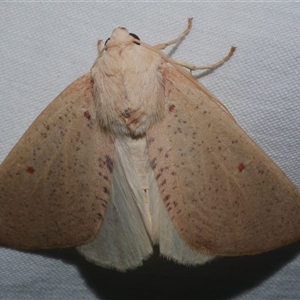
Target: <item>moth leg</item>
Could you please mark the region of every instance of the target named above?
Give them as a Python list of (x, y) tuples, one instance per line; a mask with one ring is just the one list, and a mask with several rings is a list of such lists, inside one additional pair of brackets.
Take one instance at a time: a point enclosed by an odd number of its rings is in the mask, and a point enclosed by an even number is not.
[(200, 70), (213, 69), (217, 67), (218, 67), (224, 63), (229, 60), (235, 51), (236, 47), (232, 46), (228, 54), (224, 57), (218, 61), (212, 64), (204, 66), (198, 66), (182, 62), (176, 60), (175, 63), (190, 70), (191, 71)]
[(175, 44), (186, 35), (188, 34), (191, 29), (192, 25), (192, 18), (189, 18), (188, 21), (188, 25), (186, 29), (176, 38), (168, 42), (159, 44), (152, 47), (158, 50), (162, 50), (171, 45)]

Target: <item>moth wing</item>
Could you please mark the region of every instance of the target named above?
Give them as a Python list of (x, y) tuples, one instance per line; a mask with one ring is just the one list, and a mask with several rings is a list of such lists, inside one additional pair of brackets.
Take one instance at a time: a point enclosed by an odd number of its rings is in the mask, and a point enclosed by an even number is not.
[(190, 247), (204, 253), (224, 256), (253, 254), (270, 250), (293, 242), (300, 238), (300, 195), (294, 186), (284, 174), (238, 125), (234, 120), (212, 97), (201, 85), (197, 86), (173, 68), (167, 66), (163, 72), (166, 88), (167, 114), (165, 120), (151, 129), (147, 136), (150, 161), (161, 197), (169, 216), (180, 235)]
[(108, 201), (112, 174), (112, 165), (114, 146), (109, 136), (100, 130), (96, 117), (95, 105), (92, 93), (92, 83), (90, 75), (84, 75), (69, 86), (43, 111), (25, 133), (0, 166), (0, 245), (18, 248), (45, 248), (74, 246), (88, 242), (96, 235), (102, 223)]
[(140, 185), (140, 179), (137, 173), (135, 160), (139, 164), (139, 155), (139, 151), (132, 151), (133, 148), (138, 149), (138, 148), (145, 149), (146, 144), (145, 139), (133, 140), (129, 137), (125, 136), (118, 136), (115, 142), (115, 157), (112, 184), (110, 192), (110, 199), (103, 224), (97, 236), (89, 243), (76, 248), (88, 260), (107, 268), (114, 268), (123, 271), (142, 265), (144, 259), (150, 256), (153, 251), (153, 248), (149, 233), (149, 221), (148, 221)]

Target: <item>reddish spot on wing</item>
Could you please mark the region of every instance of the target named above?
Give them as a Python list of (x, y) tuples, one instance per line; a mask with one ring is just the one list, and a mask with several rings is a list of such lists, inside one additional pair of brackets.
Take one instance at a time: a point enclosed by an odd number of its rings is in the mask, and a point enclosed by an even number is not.
[(238, 170), (241, 172), (245, 169), (245, 165), (242, 163), (241, 162), (238, 166)]
[(169, 112), (173, 112), (175, 109), (175, 105), (173, 104), (172, 103), (169, 107)]
[(33, 174), (35, 172), (34, 168), (30, 167), (29, 166), (26, 170), (28, 173)]
[(85, 110), (84, 115), (89, 121), (91, 118), (91, 116), (89, 112), (87, 110), (86, 112)]

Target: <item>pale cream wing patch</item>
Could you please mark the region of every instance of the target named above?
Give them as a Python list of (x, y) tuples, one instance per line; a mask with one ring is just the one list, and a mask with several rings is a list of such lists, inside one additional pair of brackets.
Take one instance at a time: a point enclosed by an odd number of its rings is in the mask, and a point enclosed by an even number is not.
[(300, 197), (298, 191), (282, 172), (263, 152), (237, 124), (229, 114), (224, 110), (209, 96), (171, 66), (164, 69), (164, 79), (166, 86), (167, 116), (163, 122), (154, 126), (147, 136), (150, 160), (161, 197), (170, 217), (181, 236), (192, 248), (204, 253), (215, 255), (238, 255), (253, 254), (270, 250), (295, 241), (300, 238)]
[(149, 226), (149, 221), (144, 201), (140, 184), (140, 179), (136, 171), (135, 160), (133, 148), (139, 147), (142, 140), (133, 140), (129, 137), (124, 136), (120, 136), (116, 138), (115, 146), (116, 150), (112, 184), (109, 202), (103, 225), (100, 230), (96, 238), (88, 244), (77, 247), (77, 250), (88, 260), (98, 265), (108, 268), (114, 268), (121, 271), (138, 267), (153, 251)]
[(157, 182), (154, 173), (151, 169), (150, 176), (150, 208), (152, 219), (152, 235), (154, 243), (159, 245), (160, 254), (164, 256), (169, 259), (172, 259), (181, 264), (190, 265), (203, 264), (210, 260), (214, 258), (214, 257), (208, 254), (202, 253), (191, 248), (180, 235), (177, 228), (175, 227), (168, 214), (165, 206), (162, 200), (161, 195), (158, 189)]
[(45, 248), (73, 246), (85, 243), (93, 239), (102, 224), (108, 202), (112, 177), (114, 146), (110, 136), (100, 130), (99, 123), (96, 119), (95, 105), (92, 93), (92, 84), (90, 75), (85, 75), (74, 82), (61, 93), (40, 115), (29, 128), (1, 165), (0, 172), (0, 245), (18, 248)]

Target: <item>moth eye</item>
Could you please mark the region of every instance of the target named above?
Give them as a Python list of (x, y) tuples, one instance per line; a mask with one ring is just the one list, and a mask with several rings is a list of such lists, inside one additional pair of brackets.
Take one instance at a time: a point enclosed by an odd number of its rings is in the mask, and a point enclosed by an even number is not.
[[(140, 39), (137, 35), (133, 33), (129, 33), (129, 35), (130, 35), (135, 38), (135, 39), (140, 40)], [(140, 43), (136, 42), (134, 42), (135, 44), (140, 45)]]
[(110, 39), (109, 37), (105, 42), (104, 46), (105, 44), (105, 47), (107, 43)]
[(129, 33), (129, 35), (130, 35), (136, 39), (140, 40), (140, 39), (137, 35), (133, 33)]

